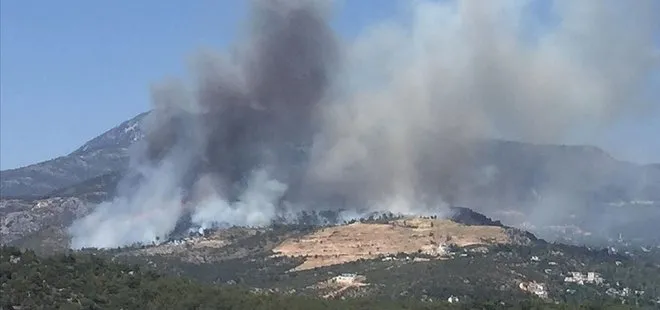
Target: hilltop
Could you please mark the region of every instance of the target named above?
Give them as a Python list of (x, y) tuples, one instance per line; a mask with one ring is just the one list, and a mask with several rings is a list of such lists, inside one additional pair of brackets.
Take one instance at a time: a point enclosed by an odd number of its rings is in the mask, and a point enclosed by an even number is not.
[(296, 267), (296, 271), (351, 262), (363, 259), (370, 259), (402, 253), (407, 254), (423, 253), (433, 257), (440, 258), (446, 255), (450, 247), (463, 247), (477, 245), (518, 244), (529, 244), (533, 241), (522, 235), (517, 238), (504, 227), (490, 226), (469, 226), (446, 219), (412, 217), (390, 221), (383, 223), (354, 223), (346, 225), (323, 228), (300, 237), (286, 240), (272, 250), (279, 255), (298, 257), (305, 257), (304, 263)]
[[(364, 220), (335, 226), (277, 225), (266, 228), (235, 227), (210, 231), (158, 244), (105, 250), (86, 249), (82, 251), (117, 262), (136, 264), (157, 272), (189, 278), (217, 285), (244, 286), (258, 292), (332, 299), (351, 298), (367, 298), (422, 301), (426, 303), (449, 300), (453, 295), (462, 305), (489, 302), (511, 305), (523, 300), (532, 299), (544, 303), (581, 303), (595, 299), (606, 302), (654, 305), (660, 296), (660, 248), (653, 248), (650, 253), (618, 254), (602, 250), (548, 243), (535, 238), (529, 233), (504, 226), (463, 224), (447, 219), (409, 217), (405, 218)], [(591, 272), (599, 280), (577, 284), (566, 279), (577, 275), (586, 277)]]
[[(601, 302), (654, 306), (660, 297), (660, 248), (650, 248), (648, 252), (631, 250), (630, 254), (619, 254), (610, 251), (548, 243), (527, 232), (513, 228), (466, 208), (454, 208), (447, 218), (425, 217), (402, 217), (385, 214), (334, 225), (312, 225), (306, 222), (274, 224), (267, 227), (233, 227), (203, 231), (153, 244), (102, 250), (96, 249), (66, 250), (67, 237), (62, 228), (47, 226), (26, 238), (17, 239), (15, 244), (36, 248), (49, 256), (57, 251), (76, 256), (89, 255), (109, 262), (141, 266), (141, 270), (192, 280), (200, 285), (210, 284), (279, 296), (357, 300), (408, 300), (428, 306), (439, 301), (452, 301), (465, 305), (491, 303), (502, 307), (514, 305), (526, 300), (541, 304), (564, 303), (575, 304), (597, 299)], [(566, 281), (575, 274), (586, 275), (590, 272), (596, 274), (600, 282), (580, 284)], [(64, 199), (56, 203), (65, 204), (69, 200)]]

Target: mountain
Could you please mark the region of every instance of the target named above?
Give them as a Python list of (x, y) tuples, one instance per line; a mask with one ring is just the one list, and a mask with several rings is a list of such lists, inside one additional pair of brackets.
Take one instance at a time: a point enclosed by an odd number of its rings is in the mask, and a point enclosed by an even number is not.
[[(421, 161), (428, 160), (423, 167), (421, 190), (438, 194), (452, 206), (464, 206), (500, 220), (510, 226), (523, 227), (548, 238), (558, 230), (565, 231), (569, 229), (614, 238), (624, 231), (631, 238), (652, 235), (655, 224), (660, 218), (660, 164), (640, 165), (615, 159), (601, 149), (594, 147), (539, 144), (499, 140), (485, 140), (468, 146), (443, 143), (442, 148), (423, 154)], [(56, 198), (75, 198), (87, 205), (111, 198), (129, 159), (129, 147), (143, 137), (139, 126), (148, 113), (142, 113), (93, 139), (68, 155), (22, 168), (2, 171), (0, 175), (0, 187), (4, 204), (21, 204), (36, 205), (38, 201)], [(427, 163), (437, 162), (437, 157), (446, 158), (457, 164), (437, 167)], [(544, 227), (551, 227), (551, 231), (540, 233)], [(52, 201), (45, 205), (60, 206)], [(8, 207), (0, 213), (7, 214)]]
[[(448, 144), (441, 150), (434, 150), (426, 155), (430, 157), (452, 156), (461, 158), (458, 165), (452, 165), (451, 171), (426, 169), (425, 183), (442, 193), (443, 198), (455, 204), (492, 205), (498, 208), (535, 200), (540, 196), (561, 193), (586, 202), (611, 203), (634, 201), (660, 201), (660, 164), (640, 165), (615, 159), (601, 149), (589, 146), (544, 145), (501, 140), (486, 140), (468, 147)], [(148, 113), (143, 113), (89, 141), (70, 154), (47, 161), (20, 168), (2, 171), (0, 175), (0, 192), (2, 197), (34, 198), (44, 196), (71, 196), (102, 191), (111, 192), (119, 178), (119, 174), (128, 164), (128, 148), (143, 137), (139, 125)]]
[(442, 180), (443, 170), (430, 175), (431, 184), (442, 184), (443, 196), (462, 204), (468, 203), (474, 205), (489, 204), (497, 208), (523, 203), (528, 205), (538, 200), (552, 195), (585, 203), (600, 203), (623, 202), (638, 200), (660, 201), (660, 172), (654, 165), (640, 165), (615, 159), (604, 151), (596, 147), (579, 145), (560, 145), (538, 144), (499, 140), (485, 140), (468, 147), (450, 147), (457, 150), (454, 155), (461, 158), (457, 166), (451, 167), (451, 180)]
[(15, 197), (32, 198), (46, 195), (56, 190), (76, 184), (105, 174), (119, 171), (125, 168), (128, 162), (128, 148), (143, 136), (139, 125), (148, 113), (143, 113), (109, 130), (88, 142), (70, 154), (50, 160), (20, 168), (0, 171), (0, 192), (3, 197)]
[[(517, 300), (529, 298), (548, 305), (601, 300), (652, 308), (660, 304), (660, 236), (656, 231), (660, 217), (660, 164), (640, 165), (615, 159), (601, 149), (589, 146), (544, 145), (510, 141), (488, 140), (466, 146), (444, 144), (443, 149), (425, 156), (454, 156), (461, 159), (450, 167), (430, 167), (422, 174), (424, 190), (436, 191), (453, 206), (445, 217), (393, 217), (391, 213), (345, 223), (325, 223), (339, 217), (326, 211), (302, 212), (296, 223), (273, 223), (267, 227), (230, 227), (204, 231), (200, 234), (174, 235), (163, 243), (104, 250), (90, 249), (67, 254), (59, 260), (39, 259), (31, 252), (2, 246), (0, 262), (10, 276), (7, 296), (38, 296), (33, 298), (0, 300), (2, 306), (27, 305), (34, 299), (67, 302), (74, 296), (90, 307), (110, 306), (110, 301), (132, 300), (138, 304), (153, 302), (127, 298), (130, 290), (98, 298), (108, 290), (79, 284), (103, 268), (113, 268), (115, 262), (130, 263), (130, 269), (112, 269), (107, 278), (145, 286), (140, 296), (150, 296), (154, 285), (134, 280), (135, 275), (147, 274), (153, 280), (153, 272), (191, 278), (216, 288), (238, 285), (251, 289), (257, 297), (267, 294), (336, 299), (371, 298), (378, 300), (420, 300), (427, 309), (432, 300), (468, 303), (497, 303), (503, 307)], [(89, 213), (96, 203), (111, 198), (127, 164), (130, 146), (142, 138), (143, 113), (91, 140), (69, 155), (26, 167), (1, 172), (0, 225), (0, 244), (35, 249), (40, 255), (66, 251), (70, 240), (66, 232), (73, 220)], [(588, 245), (584, 238), (596, 236), (619, 238), (610, 242), (607, 250), (596, 250), (559, 243), (547, 243), (545, 238)], [(571, 278), (598, 274), (598, 283), (573, 283)], [(35, 273), (33, 269), (46, 264), (51, 272)], [(80, 278), (60, 277), (79, 274), (70, 270), (87, 270)], [(643, 239), (639, 244), (628, 241), (638, 237)], [(354, 278), (355, 282), (343, 283), (344, 278)], [(89, 265), (87, 258), (100, 266)], [(85, 259), (84, 252), (93, 254)]]

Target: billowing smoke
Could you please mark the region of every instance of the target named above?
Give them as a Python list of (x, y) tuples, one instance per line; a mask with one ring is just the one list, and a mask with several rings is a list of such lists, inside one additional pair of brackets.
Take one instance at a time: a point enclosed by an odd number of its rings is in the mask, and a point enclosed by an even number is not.
[[(660, 67), (660, 57), (652, 39), (660, 32), (660, 1), (644, 0), (623, 3), (616, 1), (551, 1), (551, 8), (540, 9), (538, 1), (410, 1), (405, 19), (386, 21), (367, 27), (353, 42), (341, 41), (330, 26), (330, 2), (295, 0), (253, 1), (248, 35), (229, 55), (203, 54), (197, 58), (193, 86), (173, 80), (153, 89), (153, 109), (145, 123), (146, 139), (135, 149), (130, 174), (122, 183), (119, 197), (96, 207), (94, 212), (71, 226), (72, 247), (110, 247), (167, 237), (183, 219), (204, 227), (221, 224), (262, 225), (283, 214), (305, 210), (378, 210), (407, 213), (439, 208), (449, 204), (470, 202), (470, 193), (495, 191), (508, 202), (521, 200), (514, 191), (496, 184), (504, 178), (496, 166), (472, 167), (489, 153), (483, 150), (487, 138), (506, 138), (541, 143), (563, 142), (586, 132), (595, 132), (624, 116), (645, 111), (660, 94), (645, 81)], [(553, 184), (540, 183), (539, 192), (556, 192)], [(545, 11), (542, 23), (536, 17)]]

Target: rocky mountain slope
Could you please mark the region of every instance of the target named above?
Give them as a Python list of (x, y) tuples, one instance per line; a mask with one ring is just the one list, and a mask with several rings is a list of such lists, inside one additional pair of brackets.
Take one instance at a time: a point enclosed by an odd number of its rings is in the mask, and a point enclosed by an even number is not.
[(124, 169), (128, 162), (128, 148), (142, 137), (142, 133), (140, 129), (140, 123), (147, 114), (143, 113), (109, 130), (86, 143), (78, 149), (67, 155), (43, 162), (15, 169), (0, 171), (0, 196), (5, 197), (37, 197), (45, 195), (61, 188), (71, 186), (89, 179)]
[[(430, 169), (424, 178), (447, 199), (457, 204), (476, 206), (488, 204), (498, 209), (504, 206), (531, 202), (560, 193), (564, 198), (586, 202), (610, 203), (636, 201), (660, 201), (660, 165), (639, 165), (614, 159), (605, 152), (595, 147), (583, 146), (541, 145), (499, 140), (482, 141), (470, 147), (448, 145), (445, 149), (452, 149), (450, 154), (439, 150), (426, 156), (455, 156), (461, 158), (459, 166), (449, 167), (452, 171)], [(64, 195), (73, 196), (88, 193), (89, 190), (111, 192), (117, 184), (118, 174), (128, 163), (128, 148), (143, 136), (139, 125), (148, 113), (143, 113), (98, 136), (68, 155), (44, 162), (16, 169), (1, 171), (0, 176), (0, 196), (5, 197), (31, 197)]]
[[(582, 200), (608, 203), (634, 201), (660, 201), (660, 165), (639, 165), (614, 159), (605, 152), (595, 147), (583, 146), (541, 145), (501, 140), (488, 140), (469, 147), (448, 145), (445, 149), (452, 149), (447, 155), (440, 150), (427, 156), (454, 156), (462, 158), (459, 165), (451, 171), (426, 171), (430, 174), (424, 177), (437, 187), (444, 197), (458, 204), (480, 205), (486, 203), (490, 205), (509, 205), (536, 200), (540, 196), (558, 193)], [(2, 171), (0, 175), (0, 196), (5, 197), (37, 197), (50, 194), (73, 196), (86, 193), (91, 186), (97, 191), (102, 190), (111, 191), (117, 180), (116, 176), (128, 163), (128, 148), (143, 136), (139, 125), (148, 113), (143, 113), (129, 120), (89, 141), (71, 154), (25, 167)]]
[[(74, 219), (86, 214), (89, 210), (87, 204), (79, 198), (58, 198), (60, 197), (40, 200), (5, 199), (0, 201), (0, 243), (5, 244), (10, 244), (16, 241), (47, 230), (51, 231), (55, 230), (64, 231), (68, 225), (70, 225)], [(50, 238), (44, 238), (45, 243), (50, 243)], [(50, 237), (56, 238), (52, 234)]]
[[(437, 191), (449, 204), (466, 206), (501, 220), (509, 225), (527, 228), (539, 233), (539, 223), (549, 227), (560, 225), (559, 230), (572, 225), (583, 231), (602, 231), (613, 237), (624, 231), (627, 235), (649, 235), (660, 218), (660, 164), (640, 165), (615, 159), (600, 149), (588, 146), (542, 145), (489, 139), (469, 146), (447, 144), (443, 149), (425, 156), (453, 156), (461, 159), (458, 164), (440, 169), (424, 169), (423, 184), (430, 191)], [(128, 162), (128, 149), (142, 138), (141, 123), (147, 114), (143, 113), (98, 136), (66, 156), (21, 168), (0, 172), (1, 215), (6, 216), (9, 210), (21, 209), (19, 218), (38, 217), (44, 216), (44, 221), (34, 219), (39, 225), (61, 227), (69, 221), (68, 216), (56, 216), (46, 221), (46, 214), (34, 205), (51, 205), (53, 214), (70, 212), (60, 201), (75, 201), (82, 206), (111, 198)], [(551, 231), (543, 237), (550, 237)]]

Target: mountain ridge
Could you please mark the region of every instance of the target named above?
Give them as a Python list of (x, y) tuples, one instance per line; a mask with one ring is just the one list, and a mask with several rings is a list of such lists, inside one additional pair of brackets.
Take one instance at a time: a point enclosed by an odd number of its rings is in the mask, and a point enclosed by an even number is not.
[[(641, 165), (616, 159), (602, 149), (593, 146), (540, 144), (503, 140), (484, 140), (467, 147), (443, 144), (444, 150), (429, 152), (425, 156), (456, 156), (461, 159), (459, 165), (437, 170), (423, 171), (423, 191), (436, 192), (451, 206), (465, 206), (487, 215), (495, 217), (510, 225), (515, 225), (528, 221), (530, 217), (544, 221), (548, 219), (564, 225), (584, 225), (585, 221), (591, 222), (589, 230), (598, 230), (603, 221), (614, 227), (619, 227), (632, 217), (641, 219), (658, 218), (660, 214), (660, 164)], [(90, 140), (68, 155), (26, 167), (2, 171), (0, 175), (0, 199), (19, 198), (27, 201), (60, 197), (76, 198), (92, 204), (111, 199), (129, 161), (130, 147), (144, 136), (140, 127), (148, 112), (144, 112)], [(636, 213), (620, 206), (635, 206)], [(526, 214), (521, 220), (516, 214)], [(507, 214), (515, 215), (508, 219)]]
[(71, 153), (45, 161), (22, 167), (0, 171), (0, 196), (4, 198), (37, 198), (67, 186), (71, 186), (89, 179), (124, 169), (127, 165), (129, 156), (128, 151), (131, 145), (143, 137), (139, 124), (149, 112), (144, 112), (106, 131), (100, 135), (90, 140)]
[[(3, 170), (0, 175), (0, 196), (5, 197), (35, 198), (49, 194), (91, 179), (123, 170), (128, 164), (130, 147), (136, 142), (142, 139), (143, 135), (140, 125), (149, 112), (144, 112), (108, 130), (85, 143), (69, 154), (45, 161), (18, 168)], [(501, 162), (503, 157), (508, 157), (518, 165), (525, 164), (528, 169), (533, 166), (541, 167), (550, 164), (566, 164), (568, 159), (581, 161), (574, 168), (584, 169), (584, 163), (590, 166), (607, 167), (615, 164), (620, 166), (619, 170), (648, 170), (653, 177), (660, 176), (660, 163), (642, 165), (615, 158), (601, 148), (589, 145), (572, 145), (542, 144), (496, 139), (481, 141), (476, 150), (476, 161), (492, 161), (496, 159)]]

